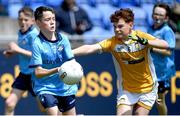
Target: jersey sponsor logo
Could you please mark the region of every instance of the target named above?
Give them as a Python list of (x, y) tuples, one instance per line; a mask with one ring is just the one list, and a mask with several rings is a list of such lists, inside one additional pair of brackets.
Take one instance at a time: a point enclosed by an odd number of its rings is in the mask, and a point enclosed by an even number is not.
[(21, 45), (26, 45), (27, 41), (24, 39), (18, 43)]
[(129, 44), (117, 44), (114, 49), (121, 57), (122, 62), (125, 64), (136, 64), (141, 62), (145, 60), (143, 53), (141, 53), (145, 47), (145, 46), (140, 44), (136, 42)]
[(135, 64), (143, 62), (145, 59), (143, 56), (142, 58), (140, 58), (136, 60), (127, 61), (123, 61), (123, 63), (128, 64)]
[(56, 60), (43, 60), (43, 64), (58, 64), (62, 61), (58, 58), (54, 59)]
[(115, 51), (118, 52), (128, 52), (129, 51), (128, 48), (129, 50), (128, 46), (122, 45), (117, 44), (115, 47)]
[(24, 45), (27, 43), (26, 40), (23, 40), (22, 43)]
[(64, 47), (65, 46), (61, 45), (60, 46), (59, 45), (57, 49), (60, 53), (64, 48)]
[(122, 44), (117, 44), (114, 49), (116, 52), (136, 52), (141, 50), (145, 48), (145, 46), (140, 44), (137, 42), (129, 44), (124, 44), (120, 45)]

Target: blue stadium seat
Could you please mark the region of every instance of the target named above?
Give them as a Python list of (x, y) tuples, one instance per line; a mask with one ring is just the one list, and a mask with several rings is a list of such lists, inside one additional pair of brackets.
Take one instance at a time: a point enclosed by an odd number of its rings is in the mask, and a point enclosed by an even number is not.
[(122, 8), (127, 8), (133, 6), (140, 6), (141, 5), (139, 0), (119, 0), (119, 4), (121, 5), (118, 5)]
[(140, 0), (140, 3), (143, 4), (154, 4), (158, 1), (156, 0)]
[(99, 4), (98, 7), (101, 11), (103, 14), (103, 26), (102, 24), (103, 28), (104, 28), (108, 30), (111, 30), (109, 29), (113, 26), (112, 25), (110, 21), (110, 18), (111, 14), (115, 12), (118, 8), (113, 6), (110, 4), (106, 4), (108, 3), (104, 4)]
[(18, 17), (18, 12), (23, 6), (23, 4), (21, 3), (10, 3), (8, 6), (8, 11), (9, 17), (13, 19), (17, 19)]
[(23, 1), (21, 0), (8, 0), (9, 5), (10, 4), (23, 3)]
[(3, 16), (8, 16), (8, 6), (9, 4), (7, 0), (0, 0), (0, 5), (1, 9), (0, 13), (1, 11), (0, 15)]
[(152, 18), (152, 14), (153, 10), (152, 12), (154, 5), (155, 4), (147, 3), (143, 3), (141, 7), (145, 12), (146, 12), (147, 16), (148, 25), (152, 25), (153, 22)]
[(134, 19), (135, 17), (134, 22), (134, 28), (137, 29), (144, 31), (147, 31), (146, 27), (147, 29), (149, 25), (148, 24), (146, 11), (143, 11), (145, 10), (140, 7), (131, 7), (132, 11), (133, 10), (135, 16)]
[(80, 5), (84, 4), (88, 4), (88, 0), (76, 0), (76, 3)]
[(169, 5), (171, 7), (173, 7), (175, 4), (176, 3), (175, 0), (156, 0), (159, 2), (165, 3)]
[(8, 6), (8, 2), (9, 3), (7, 0), (0, 0), (0, 4), (5, 5), (3, 6)]
[(63, 0), (46, 0), (46, 4), (49, 6), (54, 7), (59, 7)]
[(135, 24), (134, 29), (136, 30), (140, 30), (144, 32), (147, 32), (148, 28), (147, 26), (136, 26)]
[(111, 5), (117, 7), (121, 6), (120, 5), (120, 0), (109, 0)]
[(110, 0), (96, 0), (97, 4), (100, 4), (109, 3)]
[(130, 8), (134, 6), (134, 4), (128, 3), (120, 3), (119, 7), (122, 8)]
[(92, 44), (103, 40), (109, 38), (114, 34), (112, 33), (111, 32), (104, 29), (98, 26), (94, 26), (92, 30), (89, 31), (84, 33), (83, 35), (85, 44)]
[(95, 7), (97, 6), (97, 1), (95, 0), (89, 0), (87, 1), (90, 6)]
[(42, 6), (46, 6), (47, 5), (44, 0), (32, 0), (30, 6), (34, 11), (37, 7)]
[(103, 15), (101, 11), (100, 11), (98, 7), (94, 7), (89, 5), (90, 4), (81, 4), (80, 6), (86, 11), (92, 22), (94, 26), (102, 26)]
[(31, 0), (24, 0), (24, 5), (26, 6), (30, 6), (31, 2)]

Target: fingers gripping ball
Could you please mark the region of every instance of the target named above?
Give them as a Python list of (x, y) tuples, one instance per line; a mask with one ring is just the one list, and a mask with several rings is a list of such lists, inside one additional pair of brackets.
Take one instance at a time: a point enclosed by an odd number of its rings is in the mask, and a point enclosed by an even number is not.
[(68, 61), (62, 64), (58, 71), (59, 72), (59, 76), (62, 81), (66, 84), (71, 85), (79, 83), (82, 78), (84, 75), (82, 67), (79, 63), (74, 60), (72, 61)]

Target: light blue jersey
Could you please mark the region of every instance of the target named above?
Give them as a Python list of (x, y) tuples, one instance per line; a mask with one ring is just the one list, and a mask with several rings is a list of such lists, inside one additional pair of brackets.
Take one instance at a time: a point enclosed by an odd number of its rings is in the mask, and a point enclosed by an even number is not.
[(158, 77), (158, 81), (162, 81), (167, 80), (173, 76), (175, 75), (176, 69), (175, 71), (174, 56), (174, 51), (176, 42), (175, 39), (175, 35), (172, 29), (166, 24), (164, 24), (164, 25), (157, 29), (152, 29), (154, 28), (149, 29), (149, 33), (156, 37), (157, 38), (165, 40), (169, 45), (169, 47), (171, 50), (172, 54), (170, 56), (166, 56), (158, 53), (153, 52), (151, 53), (155, 67), (157, 76)]
[[(69, 41), (67, 37), (67, 36), (60, 34), (56, 34), (57, 41), (50, 41), (45, 37), (44, 37), (42, 33), (40, 33), (35, 40), (34, 44), (33, 45), (33, 52), (31, 61), (30, 66), (32, 67), (41, 66), (42, 68), (49, 69), (61, 66), (65, 61), (70, 60), (74, 58)], [(77, 90), (78, 90), (77, 85), (67, 85), (62, 82), (59, 77), (58, 73), (56, 73), (49, 76), (38, 78), (33, 74), (32, 78), (33, 82), (33, 88), (34, 92), (38, 95), (45, 94), (50, 94), (58, 96), (67, 96), (76, 94)]]
[[(34, 40), (39, 33), (39, 31), (33, 26), (29, 28), (28, 31), (24, 32), (26, 33), (21, 33), (19, 30), (18, 35), (18, 43), (19, 47), (20, 47), (26, 50), (31, 51), (32, 51), (32, 44)], [(19, 55), (19, 66), (21, 73), (25, 74), (29, 74), (32, 73), (32, 69), (28, 67), (30, 66), (29, 65), (31, 58), (27, 56), (21, 54), (17, 54)]]

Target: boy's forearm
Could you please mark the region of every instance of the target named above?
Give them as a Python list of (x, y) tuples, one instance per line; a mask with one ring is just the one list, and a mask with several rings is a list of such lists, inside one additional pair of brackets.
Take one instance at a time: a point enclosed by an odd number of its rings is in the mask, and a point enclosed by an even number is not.
[(87, 47), (89, 46), (88, 45), (84, 45), (82, 46), (81, 46), (77, 48), (72, 50), (74, 55), (77, 56), (85, 55), (90, 53), (88, 49), (91, 49)]
[(32, 56), (32, 52), (24, 49), (22, 48), (20, 48), (17, 52), (17, 53), (31, 57)]
[(36, 77), (40, 78), (44, 78), (43, 77), (51, 75), (58, 72), (58, 68), (60, 67), (58, 67), (51, 69), (45, 69), (41, 67), (39, 67), (35, 69), (35, 73)]
[(86, 55), (90, 54), (97, 53), (102, 49), (99, 44), (95, 44), (91, 45), (84, 45), (73, 50), (73, 54), (76, 56)]
[(165, 56), (170, 56), (171, 54), (171, 50), (167, 49), (164, 49), (152, 48), (152, 52), (158, 53), (161, 54)]
[(148, 45), (156, 48), (164, 49), (168, 49), (169, 47), (168, 43), (166, 41), (157, 39), (155, 40), (148, 40)]

